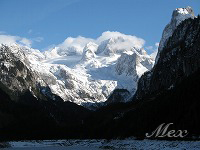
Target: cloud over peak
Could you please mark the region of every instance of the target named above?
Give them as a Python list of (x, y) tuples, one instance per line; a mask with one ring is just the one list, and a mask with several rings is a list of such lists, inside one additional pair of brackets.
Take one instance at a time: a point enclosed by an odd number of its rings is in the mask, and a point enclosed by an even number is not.
[(1, 34), (0, 37), (0, 44), (5, 44), (10, 45), (14, 43), (17, 43), (21, 45), (28, 46), (30, 47), (32, 43), (32, 41), (26, 38), (21, 38), (23, 37), (9, 35)]
[(44, 39), (42, 37), (38, 37), (30, 39), (24, 37), (9, 35), (4, 32), (0, 32), (0, 44), (4, 44), (11, 45), (14, 43), (16, 43), (20, 45), (25, 46), (31, 47), (34, 42), (40, 42)]
[[(104, 41), (112, 38), (114, 40), (118, 40), (117, 43), (112, 45), (113, 47), (111, 48), (125, 49), (133, 47), (141, 48), (144, 46), (145, 42), (145, 40), (141, 38), (131, 35), (126, 35), (122, 33), (118, 32), (106, 31), (107, 32), (103, 32), (102, 35), (95, 39), (83, 37), (84, 36), (79, 36), (75, 38), (71, 37), (66, 38), (63, 43), (56, 45), (59, 47), (64, 50), (68, 50), (72, 51), (74, 50), (76, 54), (82, 54), (83, 49), (87, 43), (92, 42), (93, 42), (99, 45)], [(72, 46), (75, 49), (71, 49)]]
[(133, 46), (139, 48), (143, 47), (145, 43), (145, 40), (136, 36), (132, 35), (128, 35), (115, 31), (105, 31), (107, 32), (103, 32), (101, 36), (96, 39), (96, 43), (99, 44), (103, 41), (104, 41), (111, 38), (118, 38), (120, 37), (124, 39), (122, 42), (123, 45), (126, 46), (124, 45), (128, 46), (127, 45)]

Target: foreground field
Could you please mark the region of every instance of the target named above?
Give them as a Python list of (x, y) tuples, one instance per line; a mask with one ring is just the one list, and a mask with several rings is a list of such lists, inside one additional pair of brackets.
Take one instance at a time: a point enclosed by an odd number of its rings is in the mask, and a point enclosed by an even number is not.
[(164, 150), (171, 149), (185, 149), (196, 150), (200, 149), (200, 141), (167, 141), (147, 140), (136, 140), (132, 139), (120, 140), (107, 140), (101, 139), (103, 140), (54, 140), (34, 141), (22, 141), (14, 142), (16, 141), (6, 143), (7, 147), (8, 148), (3, 148), (3, 150), (13, 150), (11, 149), (19, 150), (23, 150), (27, 149), (32, 150), (51, 150), (76, 149), (136, 149), (134, 150), (143, 149), (153, 150), (160, 149)]

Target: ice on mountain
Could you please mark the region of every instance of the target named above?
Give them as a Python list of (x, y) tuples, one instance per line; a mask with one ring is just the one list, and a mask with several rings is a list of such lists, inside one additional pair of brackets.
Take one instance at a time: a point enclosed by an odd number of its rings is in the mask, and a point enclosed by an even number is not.
[(86, 45), (83, 50), (82, 59), (83, 61), (87, 61), (92, 59), (96, 57), (95, 51), (96, 53), (98, 46), (98, 45), (94, 43), (90, 42), (87, 44)]
[[(137, 83), (139, 76), (149, 69), (153, 66), (153, 61), (151, 57), (147, 54), (145, 50), (138, 47), (133, 46), (127, 38), (118, 36), (115, 36), (103, 41), (98, 45), (93, 42), (86, 43), (85, 45), (77, 45), (72, 44), (69, 46), (64, 47), (64, 45), (56, 47), (42, 53), (42, 52), (27, 47), (23, 47), (18, 45), (14, 45), (10, 48), (17, 57), (23, 61), (28, 61), (29, 68), (36, 72), (39, 77), (38, 82), (42, 85), (46, 86), (47, 84), (51, 91), (51, 92), (59, 96), (64, 100), (73, 102), (80, 105), (83, 105), (91, 103), (100, 103), (106, 101), (112, 92), (116, 89), (126, 89), (130, 92), (134, 93), (137, 87)], [(10, 66), (6, 62), (5, 65)]]

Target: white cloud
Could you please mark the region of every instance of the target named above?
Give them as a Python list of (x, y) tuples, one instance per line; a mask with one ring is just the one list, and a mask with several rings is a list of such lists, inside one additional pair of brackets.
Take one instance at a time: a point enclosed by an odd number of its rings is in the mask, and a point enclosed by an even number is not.
[(10, 45), (14, 43), (17, 43), (21, 45), (28, 46), (30, 47), (32, 43), (32, 41), (26, 38), (18, 37), (20, 36), (5, 35), (0, 35), (0, 44), (5, 44)]
[(72, 47), (76, 48), (74, 49), (70, 49), (70, 51), (72, 54), (74, 50), (74, 53), (78, 54), (82, 54), (83, 49), (87, 43), (91, 42), (89, 41), (94, 41), (93, 39), (87, 38), (80, 36), (79, 36), (75, 38), (71, 37), (68, 37), (67, 40), (66, 38), (64, 42), (58, 45), (58, 47), (60, 47), (62, 49), (66, 49)]
[(18, 37), (16, 36), (4, 35), (0, 35), (0, 44), (8, 44), (9, 45), (13, 43), (17, 43), (16, 42), (18, 39)]
[(88, 38), (87, 38), (80, 36), (76, 37), (78, 38), (68, 37), (62, 44), (58, 45), (61, 47), (68, 46), (74, 46), (81, 47), (85, 46), (88, 42), (93, 41), (95, 40)]
[[(123, 34), (119, 32), (115, 32), (108, 31), (104, 32), (103, 32), (101, 36), (96, 39), (86, 38), (81, 36), (75, 37), (77, 38), (69, 37), (62, 43), (57, 46), (60, 47), (60, 48), (68, 51), (74, 51), (75, 53), (82, 54), (83, 49), (87, 43), (92, 42), (93, 42), (99, 45), (102, 41), (109, 40), (107, 39), (113, 38), (117, 39), (118, 37), (123, 38), (118, 40), (117, 44), (113, 44), (112, 46), (114, 46), (111, 48), (123, 49), (127, 49), (133, 47), (142, 48), (144, 45), (145, 41), (141, 38), (135, 37), (137, 36), (127, 35)], [(70, 47), (74, 47), (76, 49), (70, 49)]]
[(108, 39), (113, 38), (121, 37), (125, 40), (123, 41), (121, 41), (122, 46), (120, 47), (128, 47), (126, 46), (130, 47), (135, 46), (133, 47), (142, 48), (144, 46), (145, 42), (145, 40), (141, 38), (135, 37), (137, 36), (130, 35), (126, 35), (122, 33), (118, 32), (116, 32), (106, 31), (105, 33), (104, 31), (100, 37), (96, 39), (96, 43), (99, 44), (103, 41)]
[[(5, 44), (10, 45), (14, 43), (15, 43), (25, 46), (31, 47), (33, 42), (39, 42), (43, 41), (43, 37), (38, 37), (30, 39), (18, 36), (9, 35), (3, 34), (2, 35), (0, 31), (0, 44)], [(3, 33), (5, 33), (4, 31)]]

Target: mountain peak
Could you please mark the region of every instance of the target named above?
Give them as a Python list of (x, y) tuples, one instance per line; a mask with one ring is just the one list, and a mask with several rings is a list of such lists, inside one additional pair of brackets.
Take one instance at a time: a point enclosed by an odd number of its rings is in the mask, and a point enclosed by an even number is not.
[(193, 7), (188, 6), (185, 8), (178, 8), (173, 11), (172, 16), (171, 23), (172, 23), (174, 27), (178, 26), (180, 23), (186, 19), (190, 18), (194, 18), (194, 12), (192, 8)]
[(174, 10), (173, 15), (177, 14), (176, 13), (184, 15), (189, 14), (193, 15), (194, 17), (194, 12), (192, 8), (193, 7), (188, 6), (185, 8), (178, 8)]
[(87, 44), (86, 45), (83, 50), (82, 59), (82, 60), (87, 61), (85, 60), (89, 60), (95, 57), (96, 57), (95, 52), (97, 51), (98, 45), (92, 42), (90, 42)]
[(93, 52), (97, 52), (96, 51), (98, 47), (98, 45), (97, 44), (93, 42), (88, 42), (90, 43), (87, 43), (83, 50), (83, 52), (87, 50), (87, 49), (91, 49)]
[(155, 63), (157, 63), (159, 56), (160, 58), (160, 53), (167, 42), (169, 38), (170, 37), (171, 37), (174, 31), (181, 22), (189, 18), (190, 18), (194, 19), (195, 17), (194, 12), (192, 8), (193, 7), (188, 6), (185, 8), (178, 8), (174, 10), (172, 14), (172, 18), (170, 22), (165, 28), (163, 32), (161, 40), (159, 44), (158, 53), (156, 57)]

